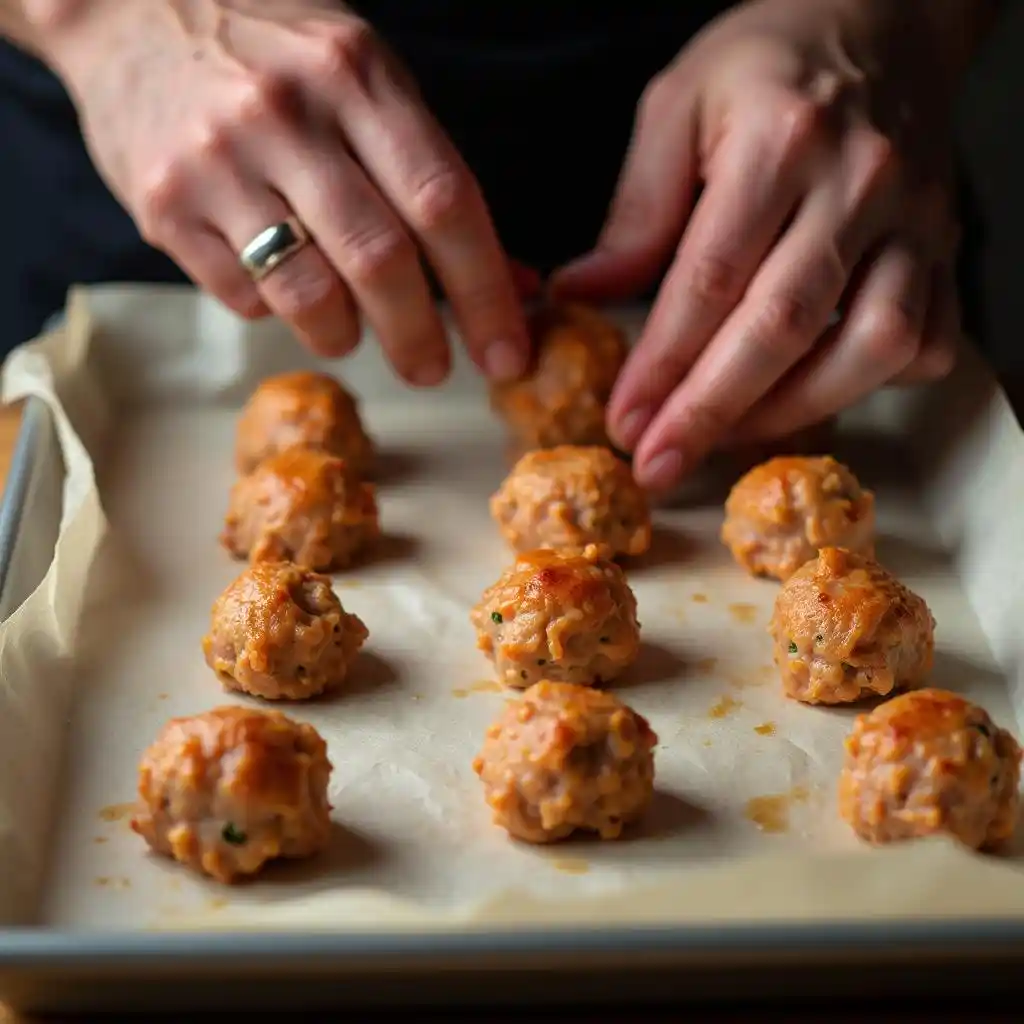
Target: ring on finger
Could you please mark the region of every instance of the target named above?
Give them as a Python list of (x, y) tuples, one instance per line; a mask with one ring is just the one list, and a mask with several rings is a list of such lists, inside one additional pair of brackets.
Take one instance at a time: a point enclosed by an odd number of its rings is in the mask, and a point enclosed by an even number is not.
[(261, 281), (275, 269), (302, 250), (310, 241), (309, 233), (296, 217), (290, 217), (285, 220), (266, 228), (253, 238), (243, 249), (239, 257), (239, 262), (254, 282)]

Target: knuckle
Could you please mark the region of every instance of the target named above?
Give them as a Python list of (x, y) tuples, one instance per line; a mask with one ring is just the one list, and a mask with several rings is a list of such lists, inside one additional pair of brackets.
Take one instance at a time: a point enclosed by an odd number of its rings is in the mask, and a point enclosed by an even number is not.
[(145, 240), (151, 243), (165, 241), (172, 232), (178, 214), (184, 205), (187, 176), (178, 162), (172, 162), (155, 167), (145, 178), (140, 188), (136, 214), (139, 230)]
[[(679, 417), (678, 437), (686, 439), (701, 439), (700, 443), (702, 447), (713, 439), (717, 439), (727, 434), (733, 425), (734, 419), (720, 403), (706, 401), (688, 407)], [(686, 440), (685, 445), (694, 447), (694, 440)]]
[(957, 341), (953, 336), (943, 335), (942, 339), (936, 339), (927, 349), (921, 357), (927, 380), (938, 380), (948, 376), (954, 369), (957, 361), (958, 351)]
[(231, 150), (231, 141), (229, 132), (226, 126), (221, 123), (213, 122), (199, 127), (193, 149), (194, 160), (201, 166), (224, 163), (229, 157)]
[(808, 97), (798, 94), (787, 94), (779, 103), (775, 119), (774, 132), (777, 145), (785, 152), (801, 152), (820, 137), (823, 131), (825, 116), (821, 106)]
[(449, 166), (442, 166), (432, 170), (413, 185), (410, 191), (410, 219), (417, 228), (428, 233), (459, 221), (475, 193), (473, 182), (466, 180), (468, 176)]
[(366, 89), (369, 75), (369, 67), (377, 48), (375, 33), (368, 23), (358, 18), (351, 18), (334, 28), (330, 34), (324, 37), (314, 58), (314, 70), (325, 79), (345, 85)]
[(340, 283), (318, 253), (307, 251), (298, 254), (274, 270), (263, 284), (263, 288), (278, 315), (286, 319), (295, 319), (310, 311), (322, 306), (334, 291), (340, 289)]
[(919, 352), (921, 339), (919, 326), (912, 314), (907, 310), (897, 305), (889, 305), (875, 310), (867, 325), (867, 339), (871, 353), (879, 361), (887, 365), (908, 365)]
[(353, 283), (365, 287), (377, 284), (393, 276), (399, 268), (416, 260), (416, 251), (410, 240), (399, 230), (388, 228), (379, 228), (356, 235), (350, 235), (343, 244), (344, 262), (343, 272), (345, 277)]
[(855, 144), (855, 189), (860, 197), (894, 185), (900, 179), (902, 171), (902, 161), (893, 140), (875, 130), (860, 134)]
[(744, 276), (740, 267), (731, 260), (712, 254), (705, 253), (698, 258), (693, 267), (690, 277), (690, 290), (694, 297), (704, 306), (720, 307), (734, 305), (742, 296), (745, 284)]
[(789, 290), (776, 293), (766, 299), (754, 319), (749, 335), (750, 343), (778, 355), (794, 359), (805, 353), (813, 342), (820, 316), (819, 305), (802, 292)]
[(234, 121), (241, 126), (260, 125), (287, 115), (291, 108), (295, 87), (285, 77), (273, 72), (252, 75), (239, 92), (234, 111)]

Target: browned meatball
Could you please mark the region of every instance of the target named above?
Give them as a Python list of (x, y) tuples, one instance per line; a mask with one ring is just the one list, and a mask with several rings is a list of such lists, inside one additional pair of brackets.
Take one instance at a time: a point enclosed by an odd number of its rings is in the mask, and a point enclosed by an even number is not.
[(579, 552), (592, 543), (603, 556), (638, 555), (649, 549), (651, 534), (650, 512), (644, 492), (636, 483), (628, 466), (605, 447), (560, 446), (529, 452), (520, 459), (490, 502), (491, 512), (507, 542), (518, 552), (543, 548)]
[(255, 561), (292, 561), (303, 567), (321, 571), (346, 569), (380, 534), (374, 486), (363, 481), (343, 459), (311, 449), (292, 448), (267, 458), (250, 474), (240, 479), (232, 489), (221, 543), (237, 557)]
[(320, 450), (343, 458), (358, 472), (365, 474), (370, 470), (373, 456), (373, 445), (362, 424), (356, 400), (336, 379), (326, 374), (309, 371), (294, 371), (263, 380), (250, 397), (239, 418), (236, 435), (236, 464), (241, 474), (249, 473), (267, 457), (295, 446)]
[(785, 694), (806, 703), (840, 704), (921, 685), (933, 665), (935, 621), (926, 603), (871, 559), (841, 549), (826, 548), (785, 582), (778, 593), (769, 629), (774, 641), (774, 660), (780, 671)]
[(491, 393), (492, 408), (503, 419), (524, 448), (550, 447), (564, 444), (587, 445), (605, 445), (609, 443), (605, 427), (605, 410), (614, 385), (628, 352), (625, 336), (620, 329), (596, 310), (578, 304), (561, 304), (544, 306), (532, 316), (530, 323), (536, 356), (533, 369), (520, 380), (493, 385)]
[(618, 839), (624, 826), (640, 818), (652, 800), (655, 771), (653, 750), (659, 740), (645, 719), (610, 694), (574, 684), (542, 681), (528, 689), (519, 701), (510, 701), (494, 724), (488, 729), (482, 750), (472, 766), (483, 782), (495, 822), (516, 838), (533, 844), (559, 841), (577, 830), (597, 833), (602, 839)]
[(221, 707), (196, 716), (169, 720), (143, 756), (139, 767), (138, 804), (131, 826), (156, 851), (227, 884), (258, 872), (269, 860), (309, 857), (327, 847), (331, 825), (327, 790), (331, 771), (326, 744), (313, 727), (293, 721), (279, 712), (237, 707)]
[(212, 608), (210, 633), (202, 640), (206, 661), (227, 688), (270, 700), (300, 700), (314, 697), (340, 686), (369, 633), (358, 616), (346, 612), (331, 587), (331, 579), (288, 563), (265, 563), (255, 564), (240, 575), (219, 597)]
[(846, 742), (846, 756), (839, 782), (839, 814), (859, 836), (875, 845), (937, 834), (949, 834), (973, 849), (997, 847), (1013, 836), (1018, 814), (1021, 749), (1011, 734), (995, 725), (986, 711), (956, 694), (928, 688), (901, 695), (858, 717)]
[(477, 645), (494, 663), (498, 679), (506, 686), (523, 689), (543, 679), (598, 685), (615, 678), (637, 658), (640, 630), (636, 615), (636, 599), (620, 567), (599, 557), (592, 546), (579, 555), (542, 550), (525, 553), (486, 591), (470, 616), (478, 634)]
[(770, 576), (784, 580), (825, 547), (841, 547), (873, 558), (874, 552), (875, 522), (873, 493), (862, 489), (851, 471), (831, 457), (778, 457), (754, 468), (737, 482), (727, 499), (721, 537), (739, 564), (752, 574)]

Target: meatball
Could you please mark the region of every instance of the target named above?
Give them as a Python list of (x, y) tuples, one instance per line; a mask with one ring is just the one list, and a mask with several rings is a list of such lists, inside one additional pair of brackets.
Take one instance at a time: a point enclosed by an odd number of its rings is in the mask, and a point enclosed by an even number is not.
[(304, 447), (323, 451), (343, 458), (358, 472), (366, 474), (370, 469), (373, 456), (373, 445), (362, 424), (356, 400), (336, 379), (326, 374), (306, 370), (281, 374), (264, 380), (255, 390), (241, 413), (237, 426), (235, 455), (237, 468), (243, 474), (249, 473), (267, 457), (292, 447)]
[(605, 447), (560, 446), (530, 452), (520, 459), (490, 502), (491, 513), (508, 543), (517, 551), (547, 548), (565, 551), (581, 551), (589, 544), (595, 545), (603, 556), (638, 555), (649, 549), (651, 534), (650, 514), (644, 493), (634, 480), (630, 468)]
[(751, 470), (736, 483), (727, 499), (721, 537), (738, 563), (751, 573), (785, 580), (824, 547), (841, 547), (873, 558), (874, 552), (875, 517), (873, 493), (862, 488), (850, 470), (829, 456), (823, 457), (776, 457)]
[(778, 593), (769, 629), (774, 641), (774, 660), (780, 671), (785, 694), (810, 704), (840, 704), (921, 685), (933, 665), (935, 621), (926, 603), (871, 559), (841, 549), (825, 548), (785, 582)]
[(363, 481), (349, 464), (336, 456), (310, 449), (292, 448), (267, 458), (250, 474), (240, 479), (232, 489), (221, 543), (237, 557), (258, 561), (289, 561), (314, 570), (322, 571), (346, 569), (380, 534), (374, 486)]
[(618, 839), (624, 826), (640, 818), (652, 800), (655, 771), (653, 749), (659, 740), (645, 719), (610, 694), (574, 684), (542, 681), (529, 688), (518, 701), (510, 701), (486, 735), (484, 745), (472, 767), (484, 784), (486, 800), (492, 809), (494, 821), (515, 838), (534, 844), (562, 840), (577, 830), (595, 832), (603, 839)]
[(839, 780), (839, 814), (863, 840), (879, 844), (938, 834), (949, 834), (973, 849), (997, 847), (1013, 836), (1018, 813), (1021, 748), (1009, 732), (996, 726), (986, 711), (956, 694), (932, 688), (901, 695), (858, 717), (845, 744), (845, 761)]
[(227, 884), (256, 873), (269, 861), (279, 858), (306, 858), (327, 847), (331, 826), (327, 788), (331, 771), (326, 744), (313, 727), (293, 721), (279, 712), (228, 706), (168, 722), (142, 757), (139, 768), (138, 805), (130, 826), (156, 851)]
[(593, 545), (579, 555), (543, 550), (524, 553), (484, 594), (470, 615), (477, 632), (477, 646), (493, 661), (498, 679), (507, 687), (526, 688), (543, 679), (598, 685), (619, 676), (635, 659), (640, 647), (636, 599), (620, 567), (599, 557)]
[(248, 568), (225, 590), (212, 607), (210, 632), (203, 640), (204, 657), (226, 688), (270, 700), (300, 700), (314, 697), (339, 686), (345, 680), (350, 666), (368, 637), (368, 630), (358, 616), (346, 612), (332, 589), (330, 578), (287, 563), (263, 562)]
[(609, 445), (605, 424), (605, 409), (613, 387), (628, 353), (624, 332), (597, 311), (581, 305), (561, 304), (542, 307), (531, 316), (530, 327), (536, 355), (533, 369), (517, 381), (499, 383), (491, 387), (491, 407), (505, 422), (524, 448), (552, 447), (565, 444), (586, 445)]

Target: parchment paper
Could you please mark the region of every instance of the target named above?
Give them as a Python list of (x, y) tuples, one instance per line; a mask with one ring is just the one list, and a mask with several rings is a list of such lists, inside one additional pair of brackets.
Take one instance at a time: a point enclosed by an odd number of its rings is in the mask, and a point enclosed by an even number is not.
[[(616, 692), (650, 719), (658, 734), (656, 802), (644, 824), (619, 844), (578, 841), (540, 850), (515, 843), (492, 824), (470, 763), (502, 702), (468, 621), (469, 608), (510, 558), (488, 516), (487, 499), (507, 470), (504, 435), (487, 409), (483, 386), (463, 357), (442, 393), (410, 392), (392, 378), (370, 337), (352, 359), (332, 366), (363, 399), (365, 419), (382, 450), (381, 517), (387, 540), (373, 562), (336, 577), (338, 596), (370, 629), (370, 639), (347, 691), (321, 702), (288, 705), (285, 711), (316, 726), (329, 742), (336, 835), (329, 854), (305, 864), (274, 867), (253, 884), (222, 888), (150, 854), (128, 828), (137, 759), (167, 718), (246, 699), (225, 694), (204, 663), (199, 646), (214, 598), (243, 569), (215, 543), (233, 474), (232, 441), (237, 408), (262, 376), (296, 365), (314, 365), (277, 324), (246, 325), (211, 301), (179, 289), (101, 288), (74, 294), (67, 330), (13, 354), (4, 371), (5, 398), (41, 394), (56, 412), (68, 474), (63, 510), (35, 509), (31, 515), (62, 515), (61, 539), (47, 580), (0, 630), (0, 743), (6, 768), (0, 779), (0, 878), (13, 880), (0, 911), (44, 924), (92, 928), (436, 928), (539, 923), (746, 920), (1024, 913), (1024, 878), (1015, 859), (982, 858), (940, 840), (876, 852), (858, 843), (835, 816), (834, 785), (853, 709), (810, 709), (782, 698), (765, 631), (777, 585), (746, 579), (717, 541), (722, 499), (736, 472), (709, 472), (656, 514), (657, 538), (650, 555), (625, 565), (639, 602), (645, 649)], [(1021, 505), (1024, 440), (1005, 402), (979, 367), (969, 363), (957, 386), (975, 397), (975, 415), (961, 414), (955, 432), (934, 429), (936, 394), (886, 395), (852, 415), (837, 451), (878, 494), (882, 560), (928, 600), (939, 622), (935, 684), (963, 691), (1012, 729), (1019, 723), (1009, 692), (1019, 692)], [(642, 317), (621, 314), (634, 334)]]

